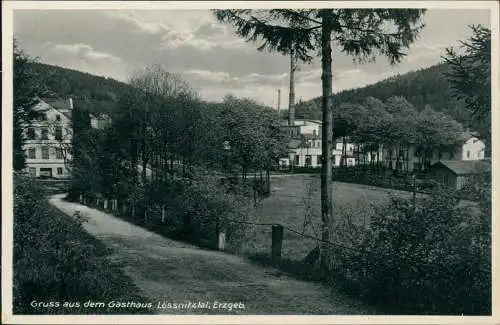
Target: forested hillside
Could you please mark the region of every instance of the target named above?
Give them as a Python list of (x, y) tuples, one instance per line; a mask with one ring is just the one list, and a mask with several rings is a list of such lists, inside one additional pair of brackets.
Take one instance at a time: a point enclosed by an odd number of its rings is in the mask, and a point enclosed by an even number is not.
[[(374, 97), (380, 100), (384, 101), (394, 96), (403, 97), (409, 102), (418, 110), (423, 110), (427, 105), (436, 110), (450, 115), (456, 120), (465, 125), (470, 118), (467, 111), (464, 108), (464, 104), (453, 97), (451, 91), (449, 84), (443, 74), (450, 70), (446, 64), (439, 64), (428, 68), (410, 72), (402, 75), (395, 76), (365, 87), (343, 91), (334, 95), (333, 100), (335, 106), (339, 106), (340, 103), (350, 103), (355, 104), (363, 102), (368, 97)], [(321, 98), (316, 98), (311, 100), (298, 103), (296, 109), (296, 118), (302, 118), (321, 119)]]
[(109, 78), (101, 77), (78, 71), (36, 62), (32, 64), (33, 74), (44, 93), (41, 97), (59, 97), (66, 98), (71, 96), (76, 99), (75, 105), (82, 105), (91, 111), (108, 113), (116, 106), (118, 99), (130, 92), (132, 87), (125, 83)]

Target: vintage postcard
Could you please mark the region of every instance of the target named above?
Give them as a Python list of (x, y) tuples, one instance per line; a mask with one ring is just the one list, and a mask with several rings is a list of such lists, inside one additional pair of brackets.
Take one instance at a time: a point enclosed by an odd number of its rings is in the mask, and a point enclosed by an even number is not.
[(255, 324), (497, 324), (498, 292), (494, 290), (499, 224), (495, 221), (498, 149), (499, 111), (499, 4), (493, 1), (286, 1), (260, 2), (6, 1), (2, 3), (3, 74), (2, 143), (2, 324), (190, 324), (194, 323)]

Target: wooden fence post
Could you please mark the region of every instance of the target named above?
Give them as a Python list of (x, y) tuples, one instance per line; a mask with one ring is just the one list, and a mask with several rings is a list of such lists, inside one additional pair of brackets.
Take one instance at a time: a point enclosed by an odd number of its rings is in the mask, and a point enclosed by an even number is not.
[(271, 256), (272, 262), (274, 266), (278, 266), (281, 262), (281, 256), (283, 237), (283, 226), (281, 225), (272, 225), (272, 239)]
[(164, 205), (162, 205), (161, 210), (161, 223), (164, 224), (165, 224), (166, 214), (166, 210)]
[(218, 250), (219, 250), (223, 251), (225, 248), (225, 232), (223, 231), (219, 231), (218, 236), (218, 241), (217, 246)]
[(80, 194), (79, 197), (79, 202), (82, 203), (83, 203), (83, 194)]
[(103, 204), (103, 209), (106, 210), (107, 210), (108, 206), (108, 200), (106, 199), (104, 199)]

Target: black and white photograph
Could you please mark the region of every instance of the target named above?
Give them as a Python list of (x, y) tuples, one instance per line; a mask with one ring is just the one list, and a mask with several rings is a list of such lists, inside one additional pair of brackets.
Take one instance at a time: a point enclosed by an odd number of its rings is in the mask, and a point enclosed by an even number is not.
[(348, 315), (359, 323), (377, 320), (428, 322), (431, 315), (438, 321), (495, 324), (494, 257), (498, 227), (493, 219), (495, 203), (494, 143), (498, 133), (499, 5), (497, 1), (392, 1), (248, 2), (6, 1), (2, 3), (3, 70), (2, 151), (2, 324), (72, 323), (206, 323), (270, 323), (274, 315), (276, 323), (300, 322), (326, 324)]

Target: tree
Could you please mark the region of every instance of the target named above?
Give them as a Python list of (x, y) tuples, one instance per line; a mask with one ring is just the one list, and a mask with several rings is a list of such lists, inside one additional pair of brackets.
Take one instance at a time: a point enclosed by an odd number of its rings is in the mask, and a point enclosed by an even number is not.
[(24, 144), (24, 130), (29, 125), (31, 120), (37, 116), (36, 112), (32, 109), (38, 102), (37, 98), (40, 94), (41, 87), (37, 84), (34, 74), (31, 67), (34, 60), (25, 54), (23, 50), (19, 48), (16, 40), (14, 40), (13, 49), (13, 114), (13, 169), (17, 171), (21, 170), (25, 168), (25, 153), (23, 148)]
[(486, 139), (487, 145), (487, 150), (491, 150), (491, 30), (480, 25), (473, 25), (469, 27), (472, 29), (473, 35), (466, 41), (461, 41), (462, 53), (458, 53), (452, 48), (446, 48), (446, 55), (442, 58), (451, 66), (451, 72), (445, 73), (452, 88), (454, 96), (465, 101), (467, 108), (471, 112), (474, 119), (474, 125), (482, 138)]
[(332, 105), (331, 101), (332, 89), (332, 40), (346, 54), (354, 56), (361, 61), (374, 60), (377, 53), (387, 56), (392, 64), (399, 62), (404, 55), (403, 49), (407, 48), (416, 38), (423, 25), (418, 23), (425, 10), (419, 9), (312, 9), (292, 10), (288, 9), (252, 10), (215, 10), (215, 15), (220, 22), (232, 24), (236, 29), (236, 33), (249, 41), (262, 43), (258, 49), (276, 51), (287, 56), (293, 52), (297, 59), (310, 63), (314, 55), (320, 53), (322, 64), (322, 150), (321, 193), (322, 238), (325, 242), (329, 241), (329, 225), (332, 220), (332, 164), (331, 160), (332, 140)]

